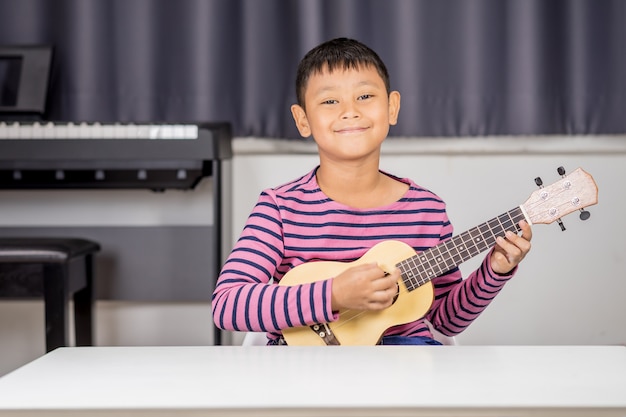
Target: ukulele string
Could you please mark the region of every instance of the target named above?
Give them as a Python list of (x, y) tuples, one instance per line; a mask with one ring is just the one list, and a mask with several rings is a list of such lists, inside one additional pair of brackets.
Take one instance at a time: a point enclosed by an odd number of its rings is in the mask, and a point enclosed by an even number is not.
[[(372, 311), (370, 310), (365, 310), (345, 309), (347, 310), (342, 310), (341, 314), (346, 315), (353, 313), (356, 313), (346, 319), (333, 323), (333, 327), (336, 329), (340, 329), (341, 327), (362, 316)], [(511, 220), (517, 223), (521, 220), (525, 219), (524, 213), (518, 213), (520, 214), (511, 217)], [(394, 298), (400, 296), (399, 286), (397, 286), (398, 290), (394, 295)], [(420, 265), (423, 267), (428, 265)], [(430, 280), (426, 280), (423, 284)], [(419, 284), (415, 289), (420, 286)]]
[[(371, 310), (365, 310), (345, 309), (347, 310), (342, 310), (342, 314), (357, 313), (352, 316), (339, 322), (336, 322), (332, 323), (335, 329), (339, 329), (350, 322), (358, 318), (363, 315), (371, 312)], [(398, 291), (394, 294), (394, 298), (400, 295), (400, 291)]]
[[(355, 313), (355, 314), (339, 322), (334, 322), (332, 326), (336, 329), (340, 329), (343, 326), (360, 317), (371, 312), (371, 310), (365, 310), (345, 309), (347, 310), (342, 310), (341, 314), (346, 314)], [(411, 281), (411, 288), (413, 290), (430, 281), (430, 279), (424, 279), (418, 276), (417, 280), (419, 285), (415, 285), (415, 283)], [(524, 213), (520, 213), (514, 216), (511, 216), (511, 220), (516, 224), (521, 220), (525, 219)], [(400, 295), (400, 287), (401, 286), (397, 285), (397, 290), (394, 295), (393, 294), (394, 299)], [(427, 264), (427, 265), (420, 263), (419, 266), (425, 269), (432, 268), (432, 266)], [(492, 233), (495, 239), (495, 234)]]

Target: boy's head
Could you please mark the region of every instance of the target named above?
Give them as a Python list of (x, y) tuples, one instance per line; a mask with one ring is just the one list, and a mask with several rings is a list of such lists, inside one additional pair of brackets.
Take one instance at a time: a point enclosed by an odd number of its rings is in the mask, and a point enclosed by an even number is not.
[(387, 69), (384, 63), (375, 51), (356, 40), (345, 38), (336, 38), (323, 43), (308, 52), (301, 61), (298, 67), (296, 79), (296, 92), (298, 104), (304, 109), (305, 107), (305, 92), (309, 78), (313, 74), (322, 72), (326, 69), (331, 72), (336, 70), (353, 69), (357, 69), (362, 66), (370, 66), (376, 69), (378, 73), (383, 80), (388, 94), (391, 92), (389, 77)]

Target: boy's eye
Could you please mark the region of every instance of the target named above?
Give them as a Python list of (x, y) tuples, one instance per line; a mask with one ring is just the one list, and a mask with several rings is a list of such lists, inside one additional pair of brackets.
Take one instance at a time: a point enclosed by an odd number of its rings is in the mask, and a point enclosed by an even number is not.
[(358, 97), (358, 100), (363, 100), (368, 99), (373, 97), (373, 95), (369, 94), (363, 94)]
[(330, 99), (322, 101), (322, 104), (336, 104), (337, 102), (338, 101), (333, 99)]

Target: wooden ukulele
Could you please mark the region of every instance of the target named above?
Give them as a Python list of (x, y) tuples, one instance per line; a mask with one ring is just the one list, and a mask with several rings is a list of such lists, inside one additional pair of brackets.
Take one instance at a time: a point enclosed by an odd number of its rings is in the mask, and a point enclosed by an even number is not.
[[(501, 236), (507, 231), (520, 232), (519, 221), (524, 219), (530, 224), (548, 224), (558, 221), (564, 231), (560, 218), (575, 211), (581, 210), (581, 219), (586, 220), (590, 215), (584, 208), (597, 203), (597, 186), (592, 177), (580, 167), (565, 177), (563, 168), (559, 168), (562, 179), (533, 193), (523, 204), (484, 223), (453, 237), (438, 245), (420, 253), (416, 253), (412, 247), (400, 241), (390, 240), (374, 245), (364, 256), (353, 262), (320, 261), (302, 264), (289, 271), (281, 280), (279, 285), (297, 285), (336, 276), (348, 268), (361, 264), (376, 262), (384, 270), (392, 270), (394, 266), (401, 270), (401, 278), (398, 282), (399, 293), (392, 306), (380, 311), (341, 310), (337, 322), (283, 329), (283, 335), (288, 345), (375, 345), (389, 327), (418, 320), (428, 312), (433, 300), (434, 292), (431, 280), (458, 266), (465, 261), (494, 246), (497, 236)], [(541, 180), (536, 178), (537, 185), (542, 186)]]

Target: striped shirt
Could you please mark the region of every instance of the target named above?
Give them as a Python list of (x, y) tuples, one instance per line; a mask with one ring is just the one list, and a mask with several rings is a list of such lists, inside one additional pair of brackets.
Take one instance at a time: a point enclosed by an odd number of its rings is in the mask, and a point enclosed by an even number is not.
[[(224, 265), (217, 281), (212, 300), (213, 317), (218, 328), (235, 331), (265, 331), (270, 339), (278, 339), (282, 328), (332, 322), (338, 318), (331, 308), (331, 289), (333, 277), (321, 277), (313, 282), (294, 285), (276, 285), (287, 272), (298, 265), (312, 261), (334, 261), (351, 262), (360, 258), (375, 244), (388, 240), (399, 240), (411, 246), (418, 253), (452, 237), (453, 228), (447, 216), (445, 204), (438, 196), (409, 180), (390, 176), (409, 185), (409, 189), (401, 199), (391, 205), (369, 209), (355, 209), (331, 200), (322, 191), (316, 181), (316, 168), (306, 175), (284, 185), (263, 191), (249, 217), (241, 235)], [(389, 328), (384, 335), (432, 336), (426, 319), (441, 333), (450, 336), (460, 333), (483, 311), (513, 274), (501, 276), (492, 272), (488, 254), (480, 267), (463, 280), (460, 270), (456, 268), (432, 280), (435, 296), (430, 309), (425, 317), (414, 322)]]

